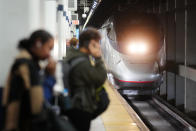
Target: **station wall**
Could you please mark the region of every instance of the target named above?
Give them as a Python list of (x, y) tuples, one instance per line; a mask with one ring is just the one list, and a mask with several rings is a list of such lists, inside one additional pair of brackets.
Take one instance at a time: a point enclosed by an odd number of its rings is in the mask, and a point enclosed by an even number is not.
[[(55, 46), (53, 50), (52, 55), (55, 59), (62, 59), (66, 54), (66, 40), (72, 38), (71, 31), (71, 13), (68, 9), (67, 4), (68, 0), (58, 0), (60, 1), (52, 0), (0, 0), (0, 57), (0, 86), (4, 85), (8, 72), (13, 61), (18, 52), (17, 47), (18, 42), (22, 39), (29, 36), (31, 33), (37, 29), (44, 29), (50, 32), (54, 36), (55, 40)], [(58, 6), (63, 5), (63, 9), (59, 13)]]
[(172, 105), (176, 107), (180, 110), (192, 116), (196, 116), (196, 86), (196, 44), (195, 46), (196, 38), (195, 36), (196, 32), (196, 24), (195, 26), (196, 18), (194, 17), (196, 14), (195, 6), (196, 4), (196, 0), (159, 0), (159, 6), (157, 7), (157, 11), (162, 18), (164, 33), (166, 44), (166, 56), (167, 62), (166, 71), (164, 75), (165, 80), (164, 84), (161, 88), (161, 95)]

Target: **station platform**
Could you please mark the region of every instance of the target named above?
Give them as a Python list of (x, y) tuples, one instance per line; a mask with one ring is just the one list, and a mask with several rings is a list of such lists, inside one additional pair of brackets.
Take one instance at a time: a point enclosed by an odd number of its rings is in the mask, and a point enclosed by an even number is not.
[(108, 82), (106, 82), (105, 85), (107, 91), (109, 95), (110, 100), (110, 104), (108, 108), (102, 115), (91, 122), (91, 127), (90, 131), (147, 131), (149, 130), (141, 120), (135, 112), (128, 104), (120, 95), (114, 87)]

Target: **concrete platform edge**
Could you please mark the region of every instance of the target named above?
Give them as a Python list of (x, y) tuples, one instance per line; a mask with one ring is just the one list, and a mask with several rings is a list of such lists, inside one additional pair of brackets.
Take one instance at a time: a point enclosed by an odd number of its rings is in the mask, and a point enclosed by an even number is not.
[(140, 118), (137, 114), (131, 107), (124, 99), (118, 92), (115, 88), (112, 88), (112, 84), (108, 81), (109, 84), (112, 89), (118, 98), (119, 98), (120, 102), (122, 102), (123, 105), (126, 110), (130, 116), (135, 122), (138, 126), (141, 131), (151, 131), (149, 129)]

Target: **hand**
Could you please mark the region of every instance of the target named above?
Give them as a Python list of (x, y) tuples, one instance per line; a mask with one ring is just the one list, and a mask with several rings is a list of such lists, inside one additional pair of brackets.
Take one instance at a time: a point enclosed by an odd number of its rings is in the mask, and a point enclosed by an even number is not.
[(54, 75), (55, 74), (56, 66), (56, 61), (51, 58), (49, 58), (48, 61), (48, 65), (46, 67), (46, 72), (51, 75)]
[(99, 42), (94, 40), (91, 40), (89, 44), (89, 51), (92, 56), (96, 58), (102, 57), (101, 56), (101, 51)]

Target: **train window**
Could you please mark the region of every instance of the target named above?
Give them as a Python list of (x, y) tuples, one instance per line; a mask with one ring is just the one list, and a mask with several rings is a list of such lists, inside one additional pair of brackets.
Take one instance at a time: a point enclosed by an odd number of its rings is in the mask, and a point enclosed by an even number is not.
[(130, 43), (141, 43), (141, 41), (147, 43), (146, 45), (149, 47), (151, 47), (151, 51), (157, 51), (157, 50), (159, 46), (161, 34), (160, 33), (160, 22), (158, 18), (155, 14), (136, 12), (118, 12), (114, 17), (113, 21), (114, 25), (113, 24), (114, 29), (113, 29), (116, 34), (116, 39), (118, 44), (119, 50), (120, 51), (124, 53), (126, 53), (127, 47), (128, 45), (129, 47)]
[(114, 18), (114, 29), (116, 33), (118, 41), (124, 41), (125, 37), (132, 37), (131, 34), (134, 34), (136, 32), (140, 32), (146, 34), (152, 34), (154, 35), (158, 33), (156, 32), (160, 32), (160, 24), (159, 20), (155, 14), (136, 13), (131, 13), (125, 12), (126, 13), (121, 13), (117, 14)]
[(117, 50), (118, 49), (118, 45), (116, 39), (116, 35), (115, 31), (113, 27), (113, 23), (110, 23), (107, 28), (107, 35), (111, 44), (113, 48)]
[(115, 41), (116, 41), (116, 34), (113, 27), (113, 26), (112, 22), (107, 29), (107, 35), (110, 40)]

